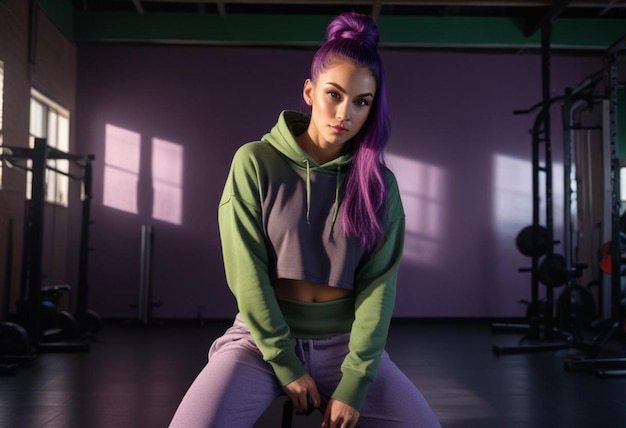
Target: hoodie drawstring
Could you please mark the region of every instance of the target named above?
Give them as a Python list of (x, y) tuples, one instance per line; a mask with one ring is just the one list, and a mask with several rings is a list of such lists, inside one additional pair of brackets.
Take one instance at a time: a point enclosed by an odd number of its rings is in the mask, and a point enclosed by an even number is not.
[(337, 166), (336, 182), (335, 197), (334, 207), (330, 233), (330, 234), (332, 238), (335, 223), (337, 218), (339, 205), (339, 198), (340, 176), (340, 166)]
[(306, 158), (304, 161), (306, 164), (306, 202), (307, 206), (306, 213), (306, 220), (307, 224), (310, 224), (310, 194), (311, 190), (310, 177), (310, 164), (309, 162)]
[[(306, 223), (310, 225), (310, 215), (311, 193), (311, 182), (310, 171), (311, 167), (308, 158), (303, 161), (306, 165)], [(332, 237), (333, 232), (336, 221), (338, 216), (339, 204), (340, 182), (340, 166), (337, 166), (335, 196), (332, 220), (331, 221), (330, 236)]]

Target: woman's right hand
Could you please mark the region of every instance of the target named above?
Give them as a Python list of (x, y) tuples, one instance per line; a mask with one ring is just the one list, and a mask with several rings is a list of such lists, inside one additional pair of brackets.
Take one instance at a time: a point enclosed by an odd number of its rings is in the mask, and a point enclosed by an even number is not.
[(309, 374), (305, 374), (299, 378), (283, 386), (283, 390), (291, 401), (296, 412), (300, 414), (306, 413), (309, 406), (309, 400), (315, 408), (319, 407), (321, 403), (320, 395), (315, 382)]

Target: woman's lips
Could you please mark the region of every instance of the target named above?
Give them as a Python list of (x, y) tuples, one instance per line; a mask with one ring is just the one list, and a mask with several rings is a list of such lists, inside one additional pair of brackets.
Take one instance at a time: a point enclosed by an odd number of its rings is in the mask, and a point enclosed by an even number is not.
[(337, 125), (332, 125), (330, 126), (335, 132), (340, 133), (344, 133), (349, 131), (345, 128), (341, 126)]

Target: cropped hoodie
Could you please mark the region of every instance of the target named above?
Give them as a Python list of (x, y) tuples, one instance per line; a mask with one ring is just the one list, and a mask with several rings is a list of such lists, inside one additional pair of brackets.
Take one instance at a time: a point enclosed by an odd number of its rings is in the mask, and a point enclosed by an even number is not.
[[(296, 112), (283, 111), (272, 130), (259, 141), (248, 143), (240, 147), (234, 156), (219, 206), (219, 226), (227, 282), (237, 301), (238, 308), (264, 358), (272, 367), (281, 385), (286, 385), (307, 373), (296, 355), (295, 340), (289, 320), (283, 313), (271, 286), (275, 278), (299, 279), (349, 290), (353, 292), (353, 313), (349, 313), (349, 351), (341, 366), (342, 378), (331, 396), (359, 410), (364, 402), (368, 386), (374, 378), (386, 340), (395, 300), (397, 272), (403, 249), (404, 237), (404, 214), (396, 181), (390, 170), (384, 169), (388, 195), (383, 221), (385, 236), (383, 244), (368, 252), (356, 237), (346, 237), (341, 222), (342, 209), (341, 202), (343, 180), (351, 161), (351, 155), (345, 155), (320, 166), (300, 148), (294, 137), (306, 131), (309, 123), (308, 117)], [(306, 324), (308, 320), (299, 320), (299, 325)]]

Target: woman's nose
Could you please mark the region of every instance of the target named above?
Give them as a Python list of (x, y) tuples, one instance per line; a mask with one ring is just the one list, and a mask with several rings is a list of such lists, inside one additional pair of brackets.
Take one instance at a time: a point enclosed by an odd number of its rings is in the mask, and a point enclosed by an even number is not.
[(338, 106), (336, 115), (338, 119), (340, 119), (344, 121), (346, 121), (350, 120), (350, 113), (349, 104), (347, 103), (343, 103)]

